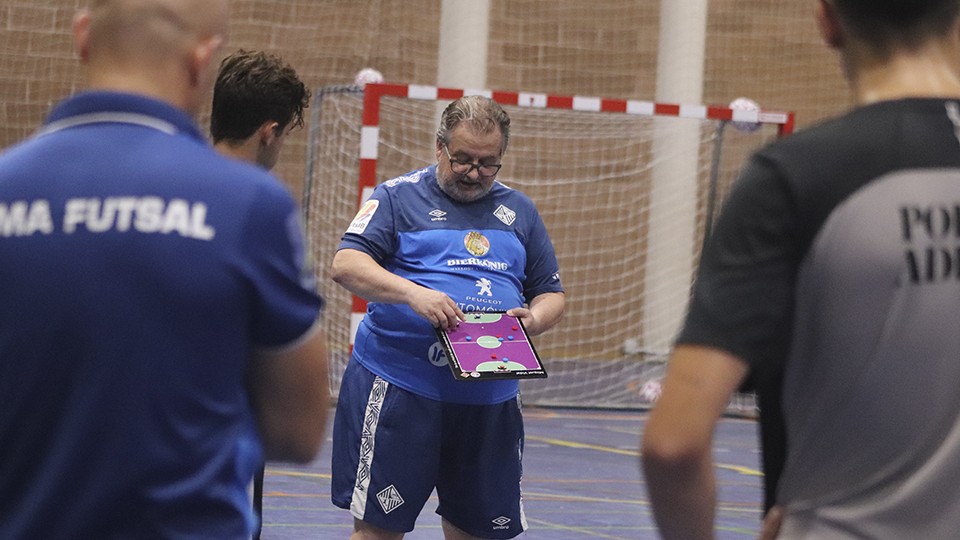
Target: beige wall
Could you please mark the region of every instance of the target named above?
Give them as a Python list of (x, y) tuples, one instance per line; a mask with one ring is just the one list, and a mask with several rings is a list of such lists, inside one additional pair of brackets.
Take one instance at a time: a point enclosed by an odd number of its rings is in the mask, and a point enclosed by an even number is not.
[[(659, 3), (654, 1), (598, 0), (492, 0), (488, 79), (489, 88), (653, 100), (657, 54)], [(378, 67), (390, 81), (435, 84), (440, 0), (233, 0), (230, 48), (259, 48), (278, 53), (295, 66), (310, 87), (350, 83), (355, 72), (365, 66)], [(741, 95), (752, 97), (765, 107), (795, 110), (801, 127), (844, 108), (848, 100), (833, 57), (820, 43), (811, 18), (812, 3), (777, 0), (710, 0), (703, 101), (722, 105)], [(0, 0), (0, 147), (7, 146), (27, 135), (42, 119), (49, 106), (81, 85), (81, 74), (74, 57), (69, 29), (71, 17), (83, 0)], [(276, 172), (296, 191), (301, 190), (306, 136), (303, 131), (295, 136)]]
[[(574, 119), (514, 110), (515, 138), (504, 162), (509, 178), (537, 201), (556, 247), (568, 293), (568, 313), (560, 327), (538, 339), (538, 348), (550, 357), (551, 382), (526, 395), (531, 403), (573, 399), (577, 404), (631, 405), (641, 384), (634, 357), (624, 356), (618, 344), (644, 334), (642, 317), (649, 197), (651, 130), (642, 119), (621, 119), (602, 114)], [(491, 0), (487, 86), (492, 89), (647, 100), (655, 99), (659, 33), (659, 2), (650, 0)], [(390, 82), (436, 84), (440, 0), (234, 0), (229, 48), (266, 49), (292, 63), (310, 88), (349, 84), (359, 68), (376, 66)], [(703, 85), (704, 103), (723, 105), (740, 96), (749, 96), (766, 108), (796, 111), (798, 127), (806, 126), (847, 107), (848, 97), (832, 54), (820, 44), (811, 16), (812, 2), (777, 0), (710, 0)], [(40, 123), (51, 105), (82, 86), (82, 73), (71, 50), (70, 19), (83, 0), (0, 0), (0, 149), (24, 138)], [(350, 128), (344, 140), (320, 140), (326, 161), (318, 165), (309, 213), (310, 246), (328, 305), (326, 324), (331, 345), (332, 387), (336, 391), (348, 344), (350, 296), (326, 277), (330, 259), (356, 205), (358, 128)], [(383, 132), (380, 174), (400, 174), (432, 159), (433, 105), (417, 105), (402, 123), (403, 141)], [(298, 196), (303, 191), (308, 131), (294, 132), (275, 171)], [(752, 144), (743, 134), (725, 137), (720, 188), (727, 189)], [(697, 210), (698, 236), (703, 232), (707, 169), (711, 157), (707, 143), (701, 148)], [(551, 393), (567, 368), (561, 361), (576, 362), (577, 386), (595, 397), (574, 397), (564, 388)], [(355, 124), (360, 110), (355, 97), (351, 109), (344, 111)], [(584, 169), (599, 156), (603, 164)], [(551, 179), (521, 184), (522, 179)], [(710, 141), (712, 125), (702, 135)]]

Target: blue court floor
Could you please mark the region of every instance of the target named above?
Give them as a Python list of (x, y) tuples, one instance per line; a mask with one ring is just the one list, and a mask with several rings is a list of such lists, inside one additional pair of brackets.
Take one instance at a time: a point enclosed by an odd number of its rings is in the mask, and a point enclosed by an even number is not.
[[(644, 481), (640, 471), (637, 448), (646, 417), (643, 412), (527, 408), (524, 412), (526, 435), (523, 493), (529, 530), (518, 538), (522, 540), (653, 539), (658, 537), (653, 522)], [(330, 476), (329, 437), (316, 461), (307, 466), (267, 465), (264, 490), (264, 540), (347, 539), (352, 531), (352, 518), (347, 511), (334, 507), (329, 498)], [(746, 419), (727, 418), (719, 425), (715, 450), (718, 480), (717, 538), (722, 539), (756, 538), (760, 520), (761, 483), (755, 421)], [(414, 531), (406, 535), (407, 540), (442, 540), (439, 517), (435, 514), (436, 498), (427, 503)]]

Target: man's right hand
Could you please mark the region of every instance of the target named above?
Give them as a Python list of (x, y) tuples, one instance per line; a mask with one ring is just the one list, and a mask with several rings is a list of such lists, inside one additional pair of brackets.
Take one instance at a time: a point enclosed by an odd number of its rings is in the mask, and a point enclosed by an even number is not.
[(446, 293), (419, 286), (411, 292), (408, 304), (416, 313), (427, 320), (436, 328), (446, 329), (456, 327), (461, 321), (465, 320), (465, 315), (453, 300)]
[(370, 302), (379, 302), (395, 304), (402, 303), (409, 305), (415, 313), (427, 320), (435, 327), (445, 329), (454, 327), (466, 317), (455, 302), (445, 293), (427, 288), (390, 272), (381, 266), (369, 254), (350, 248), (339, 249), (334, 257), (331, 272), (332, 279), (352, 293)]

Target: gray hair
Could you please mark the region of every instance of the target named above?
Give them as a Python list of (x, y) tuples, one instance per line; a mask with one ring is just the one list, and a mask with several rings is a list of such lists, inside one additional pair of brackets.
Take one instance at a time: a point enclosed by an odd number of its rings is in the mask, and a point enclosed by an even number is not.
[(440, 124), (436, 134), (437, 140), (443, 144), (449, 143), (450, 132), (463, 122), (467, 123), (476, 134), (487, 134), (493, 132), (494, 128), (499, 128), (502, 137), (501, 144), (501, 155), (505, 152), (509, 141), (510, 129), (510, 118), (500, 105), (491, 99), (477, 95), (470, 95), (461, 98), (449, 104), (442, 113)]

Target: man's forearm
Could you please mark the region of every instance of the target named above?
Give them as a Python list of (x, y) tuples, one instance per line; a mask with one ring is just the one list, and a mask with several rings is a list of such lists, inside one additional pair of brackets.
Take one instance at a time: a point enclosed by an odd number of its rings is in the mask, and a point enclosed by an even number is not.
[(382, 267), (370, 256), (357, 250), (345, 249), (338, 252), (335, 257), (332, 272), (332, 279), (351, 293), (369, 302), (376, 302), (397, 304), (407, 302), (410, 295), (410, 288), (419, 286), (414, 283), (390, 272)]
[(663, 539), (693, 540), (714, 539), (715, 497), (715, 477), (712, 468), (712, 461), (709, 453), (692, 462), (664, 460), (645, 455), (643, 458), (645, 475), (654, 512), (655, 519)]
[(557, 324), (562, 318), (565, 308), (565, 297), (563, 293), (545, 293), (535, 297), (530, 303), (529, 309), (533, 318), (536, 322), (533, 328), (526, 326), (527, 331), (531, 335), (538, 335), (548, 330)]

